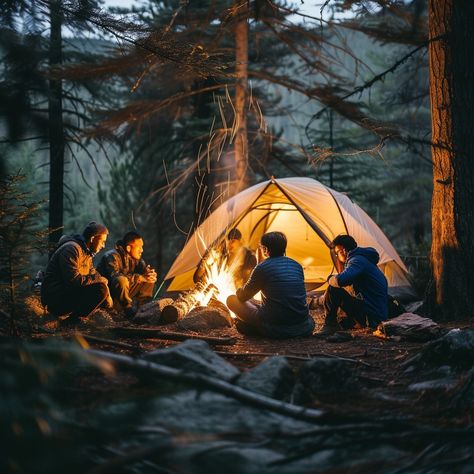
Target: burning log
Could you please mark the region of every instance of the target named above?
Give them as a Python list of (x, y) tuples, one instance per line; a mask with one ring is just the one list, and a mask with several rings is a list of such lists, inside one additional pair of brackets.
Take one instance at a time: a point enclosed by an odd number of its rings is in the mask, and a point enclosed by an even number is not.
[(161, 315), (161, 321), (164, 323), (173, 323), (183, 318), (195, 307), (201, 305), (204, 300), (207, 303), (218, 290), (214, 284), (210, 283), (198, 282), (192, 291), (184, 294), (175, 300), (173, 304), (165, 306), (162, 310)]

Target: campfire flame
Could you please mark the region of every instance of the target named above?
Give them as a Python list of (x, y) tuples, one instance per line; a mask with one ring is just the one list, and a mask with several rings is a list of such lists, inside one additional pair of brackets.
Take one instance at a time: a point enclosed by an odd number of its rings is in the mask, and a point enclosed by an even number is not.
[(227, 297), (236, 292), (233, 276), (233, 271), (236, 265), (235, 261), (229, 268), (227, 265), (227, 258), (222, 256), (218, 251), (212, 248), (204, 264), (205, 268), (205, 274), (203, 282), (203, 291), (199, 287), (194, 297), (196, 303), (202, 306), (206, 306), (213, 297), (222, 303), (226, 304)]

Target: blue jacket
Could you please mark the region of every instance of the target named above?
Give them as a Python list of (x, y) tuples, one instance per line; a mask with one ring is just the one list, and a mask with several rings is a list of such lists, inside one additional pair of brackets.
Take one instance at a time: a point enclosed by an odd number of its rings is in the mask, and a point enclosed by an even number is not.
[(388, 315), (388, 288), (387, 281), (384, 275), (377, 266), (379, 259), (379, 254), (375, 249), (370, 247), (365, 248), (357, 247), (348, 253), (344, 270), (336, 276), (339, 286), (343, 287), (352, 285), (357, 296), (363, 299), (367, 315), (370, 323), (377, 323), (387, 319)]
[(247, 301), (261, 290), (262, 296), (262, 304), (258, 312), (265, 334), (271, 337), (289, 337), (302, 336), (311, 334), (314, 328), (314, 322), (310, 316), (306, 300), (306, 291), (304, 283), (304, 273), (301, 265), (294, 260), (285, 256), (268, 258), (255, 267), (247, 283), (241, 288), (237, 290), (237, 296), (240, 301)]

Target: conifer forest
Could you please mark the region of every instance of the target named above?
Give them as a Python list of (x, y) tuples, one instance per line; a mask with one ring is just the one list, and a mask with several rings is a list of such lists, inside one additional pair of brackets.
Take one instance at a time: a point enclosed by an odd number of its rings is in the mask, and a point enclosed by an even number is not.
[[(474, 213), (474, 0), (0, 0), (0, 473), (314, 474), (351, 473), (474, 474)], [(314, 329), (308, 335), (287, 338), (242, 331), (227, 296), (240, 299), (263, 260), (274, 258), (263, 236), (278, 230), (288, 238), (285, 256), (303, 269), (305, 310)], [(345, 327), (350, 310), (341, 303), (335, 330), (326, 335), (331, 281), (348, 268), (351, 256), (340, 259), (337, 235), (352, 234), (358, 247), (372, 247), (378, 255), (374, 266), (386, 282), (389, 312), (373, 325), (368, 318)], [(86, 311), (88, 297), (62, 291), (63, 311), (45, 296), (51, 273), (65, 275), (75, 264), (74, 285), (106, 288), (99, 302)], [(129, 305), (101, 267), (116, 255), (124, 273)], [(238, 265), (253, 265), (237, 285), (232, 241), (249, 253)], [(74, 241), (79, 253), (62, 260), (57, 256)], [(139, 282), (148, 284), (146, 296), (130, 288)], [(261, 287), (263, 297), (254, 304), (261, 309), (269, 299)], [(361, 300), (356, 282), (348, 291)]]

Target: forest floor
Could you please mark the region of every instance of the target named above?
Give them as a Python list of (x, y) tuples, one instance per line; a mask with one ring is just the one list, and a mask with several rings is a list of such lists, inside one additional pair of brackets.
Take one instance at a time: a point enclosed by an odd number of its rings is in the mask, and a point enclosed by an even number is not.
[[(155, 328), (164, 331), (176, 332), (198, 338), (205, 336), (236, 340), (233, 344), (213, 345), (212, 350), (243, 372), (256, 366), (268, 357), (285, 356), (296, 373), (307, 360), (316, 357), (340, 359), (350, 362), (354, 374), (364, 387), (364, 391), (356, 390), (351, 395), (345, 391), (339, 394), (332, 393), (318, 397), (311, 406), (337, 415), (369, 419), (385, 417), (416, 420), (420, 422), (443, 424), (453, 426), (470, 424), (473, 420), (455, 417), (447, 407), (450, 401), (449, 390), (446, 390), (446, 398), (436, 385), (433, 390), (416, 388), (416, 384), (426, 380), (418, 371), (407, 371), (404, 363), (419, 352), (427, 342), (400, 340), (396, 338), (386, 338), (374, 335), (372, 330), (363, 329), (347, 331), (353, 338), (343, 342), (329, 342), (316, 336), (279, 340), (241, 335), (235, 328), (216, 329), (210, 330), (205, 333), (180, 330), (175, 323)], [(126, 355), (139, 356), (155, 350), (174, 346), (183, 342), (156, 337), (118, 336), (103, 329), (85, 329), (80, 332), (87, 338), (87, 343), (90, 348)], [(474, 321), (470, 318), (463, 321), (440, 324), (444, 333), (452, 329), (474, 329)], [(89, 390), (107, 391), (107, 385), (99, 376), (96, 380), (87, 378)], [(72, 330), (56, 331), (54, 337), (74, 338), (76, 332)], [(317, 328), (322, 316), (318, 311), (311, 311)], [(111, 390), (117, 390), (118, 380), (110, 385)], [(89, 339), (87, 335), (97, 336), (97, 340)], [(42, 339), (49, 336), (42, 334), (36, 337)]]
[[(456, 331), (463, 356), (454, 355), (452, 369), (442, 361), (434, 370), (416, 366), (408, 370), (406, 362), (426, 350), (426, 342), (379, 337), (364, 329), (351, 331), (347, 342), (330, 342), (314, 336), (284, 340), (274, 340), (240, 335), (233, 327), (199, 332), (184, 331), (176, 324), (150, 328), (124, 323), (114, 328), (85, 326), (75, 330), (61, 330), (54, 321), (43, 322), (26, 341), (0, 337), (0, 390), (6, 402), (0, 404), (0, 414), (8, 421), (0, 425), (0, 435), (7, 434), (7, 472), (131, 473), (190, 474), (379, 474), (474, 473), (473, 426), (474, 374), (471, 351), (474, 323), (472, 319), (440, 325), (442, 334), (456, 328), (467, 331)], [(272, 356), (285, 356), (297, 380), (292, 392), (303, 379), (304, 368), (316, 361), (331, 361), (327, 390), (312, 392), (302, 408), (265, 397), (246, 388), (243, 399), (239, 394), (241, 376)], [(214, 376), (197, 379), (172, 358), (152, 365), (146, 355), (159, 349), (172, 348), (182, 342), (168, 338), (178, 333), (182, 337), (209, 338), (212, 351), (234, 366), (231, 378)], [(202, 344), (197, 347), (204, 359), (220, 365)], [(311, 312), (318, 328), (322, 314)], [(230, 370), (225, 363), (219, 370)]]

